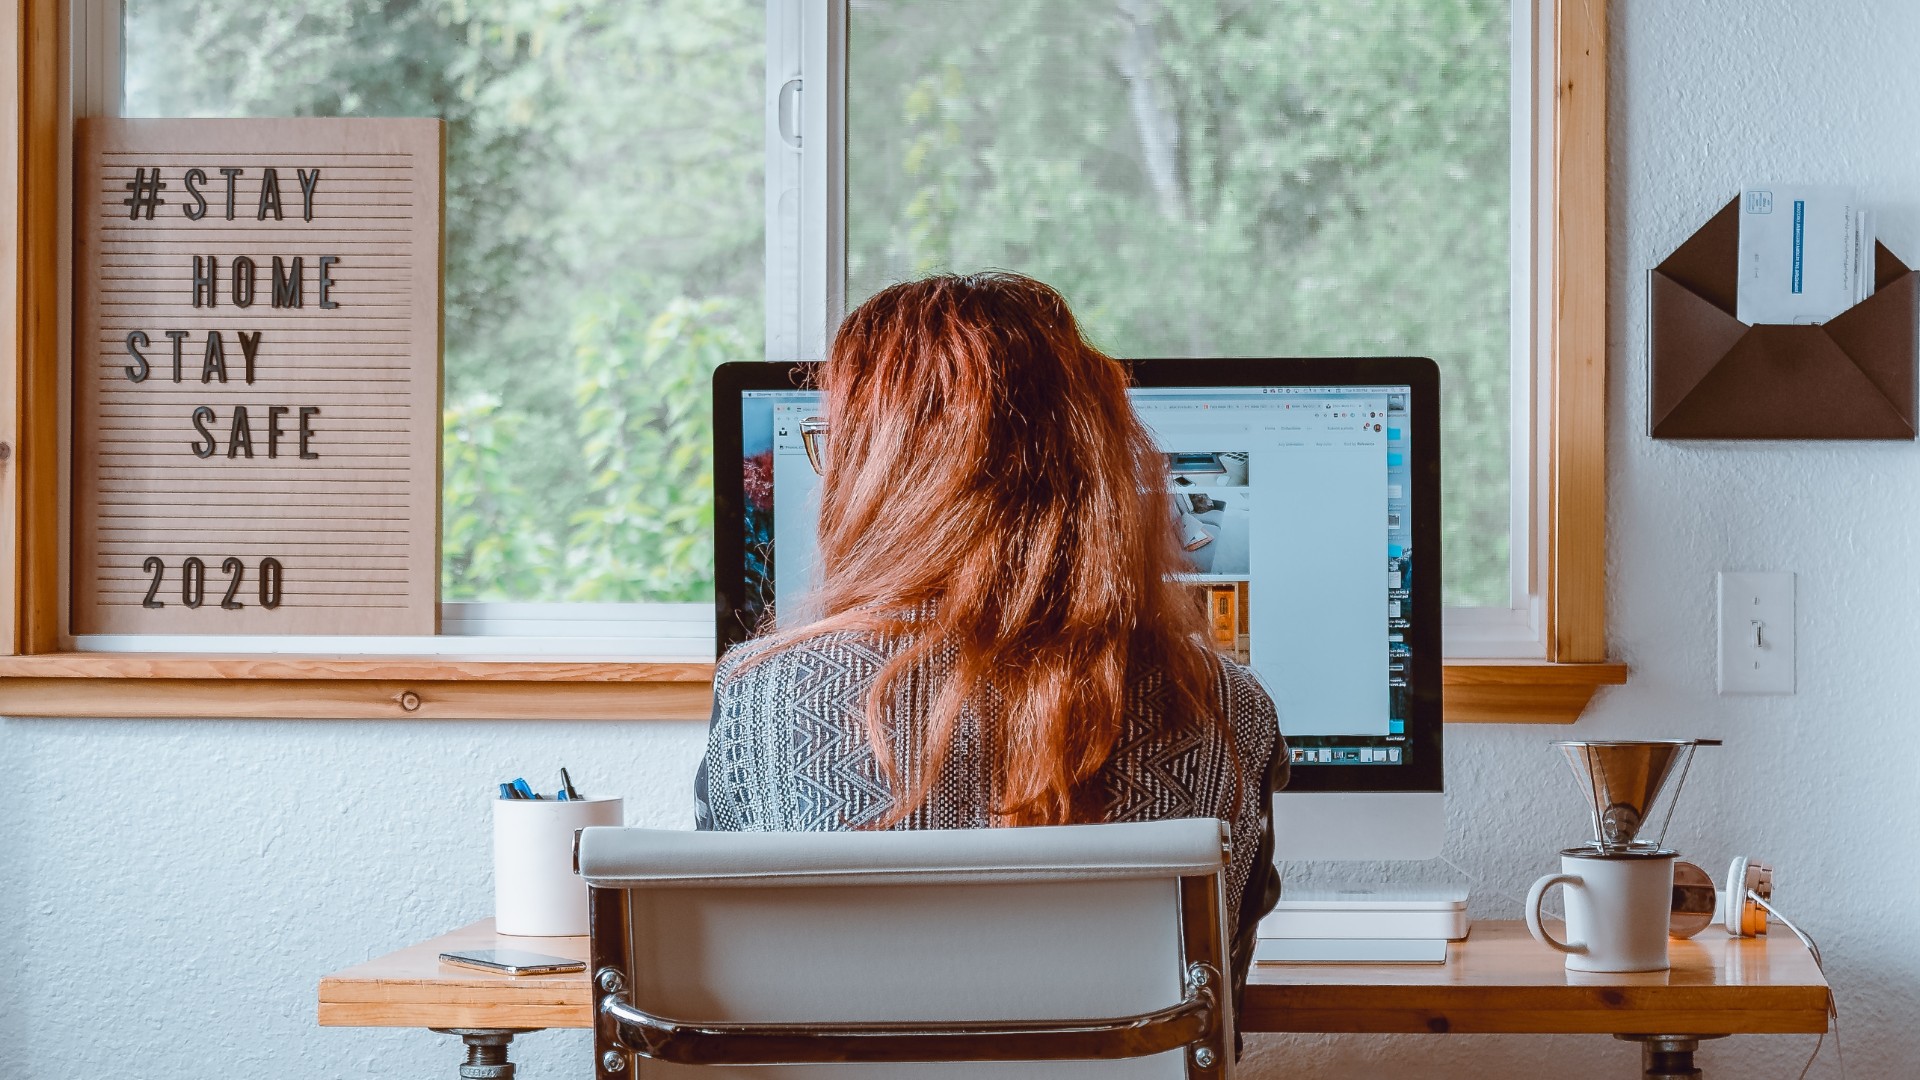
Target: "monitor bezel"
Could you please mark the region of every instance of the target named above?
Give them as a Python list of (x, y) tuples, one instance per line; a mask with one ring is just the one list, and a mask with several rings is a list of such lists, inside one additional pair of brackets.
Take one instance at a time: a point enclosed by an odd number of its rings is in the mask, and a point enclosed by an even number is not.
[[(1416, 553), (1410, 592), (1407, 742), (1408, 762), (1394, 766), (1292, 763), (1288, 792), (1438, 792), (1443, 790), (1442, 615), (1440, 380), (1437, 364), (1423, 357), (1237, 358), (1125, 359), (1132, 385), (1140, 387), (1341, 386), (1409, 386), (1412, 550)], [(717, 655), (753, 635), (741, 617), (746, 604), (743, 472), (739, 467), (721, 467), (742, 460), (742, 392), (810, 389), (814, 362), (748, 362), (723, 363), (714, 373), (714, 464)]]

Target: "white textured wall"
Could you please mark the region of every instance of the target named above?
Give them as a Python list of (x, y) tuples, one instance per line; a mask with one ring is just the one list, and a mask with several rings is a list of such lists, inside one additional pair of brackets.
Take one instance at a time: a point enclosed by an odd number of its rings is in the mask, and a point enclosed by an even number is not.
[[(1673, 839), (1717, 874), (1735, 852), (1768, 857), (1777, 868), (1778, 898), (1826, 948), (1853, 1078), (1920, 1076), (1920, 937), (1910, 927), (1920, 880), (1912, 855), (1920, 828), (1915, 765), (1911, 566), (1920, 513), (1920, 446), (1692, 446), (1645, 438), (1644, 274), (1749, 179), (1839, 181), (1865, 188), (1890, 248), (1920, 263), (1920, 5), (1906, 0), (1614, 0), (1613, 37), (1610, 577), (1613, 649), (1634, 667), (1632, 683), (1603, 697), (1577, 730), (1582, 736), (1722, 736), (1729, 744), (1698, 761)], [(312, 1017), (318, 975), (489, 913), (486, 791), (501, 776), (547, 777), (568, 763), (585, 784), (626, 793), (633, 824), (684, 825), (700, 725), (652, 723), (91, 722), (0, 721), (0, 757), (12, 786), (0, 812), (0, 1075), (33, 1079), (131, 1073), (166, 1080), (211, 1076), (452, 1077), (451, 1039), (412, 1030), (318, 1029)], [(1450, 732), (1450, 857), (1510, 893), (1553, 865), (1556, 848), (1578, 837), (1582, 823), (1547, 743), (1558, 731), (1456, 728)], [(1636, 1049), (1601, 1037), (1254, 1038), (1255, 1077), (1428, 1076), (1473, 1079), (1633, 1074)], [(1713, 691), (1713, 574), (1720, 568), (1786, 570), (1799, 574), (1799, 693), (1788, 698), (1718, 698)], [(1702, 1051), (1710, 1076), (1794, 1077), (1811, 1037), (1743, 1037)], [(586, 1076), (585, 1033), (547, 1032), (522, 1039), (523, 1077)], [(1483, 893), (1476, 914), (1511, 918), (1513, 905)], [(1814, 1075), (1836, 1076), (1830, 1043)]]

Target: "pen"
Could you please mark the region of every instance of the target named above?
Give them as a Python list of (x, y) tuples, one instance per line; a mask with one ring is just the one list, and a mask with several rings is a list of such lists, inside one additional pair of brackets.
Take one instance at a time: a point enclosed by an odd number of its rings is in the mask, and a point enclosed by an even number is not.
[(572, 800), (578, 800), (581, 796), (574, 786), (566, 769), (562, 767), (560, 771), (562, 782), (562, 793), (565, 798)]
[(502, 799), (517, 799), (518, 795), (510, 783), (502, 782), (498, 785), (499, 791), (499, 797)]
[(511, 785), (521, 799), (533, 799), (539, 797), (531, 790), (530, 786), (524, 778), (516, 778)]

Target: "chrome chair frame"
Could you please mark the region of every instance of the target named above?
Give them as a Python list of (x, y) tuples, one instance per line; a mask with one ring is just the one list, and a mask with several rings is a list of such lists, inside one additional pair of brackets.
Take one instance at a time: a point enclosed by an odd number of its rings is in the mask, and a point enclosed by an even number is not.
[(638, 1072), (636, 1057), (693, 1065), (1111, 1060), (1147, 1056), (1185, 1047), (1188, 1080), (1218, 1077), (1230, 1048), (1226, 1011), (1231, 992), (1223, 981), (1227, 967), (1219, 874), (1180, 877), (1179, 896), (1184, 996), (1181, 1002), (1151, 1013), (1099, 1019), (936, 1023), (699, 1023), (655, 1015), (633, 1005), (625, 996), (629, 981), (625, 970), (632, 952), (628, 889), (596, 886), (589, 888), (593, 1007), (596, 1080), (631, 1080)]

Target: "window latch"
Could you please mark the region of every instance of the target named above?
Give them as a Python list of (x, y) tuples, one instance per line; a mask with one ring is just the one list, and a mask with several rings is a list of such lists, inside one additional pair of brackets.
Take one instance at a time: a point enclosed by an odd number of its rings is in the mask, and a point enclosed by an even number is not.
[(801, 147), (801, 103), (802, 80), (797, 77), (784, 82), (777, 93), (776, 106), (776, 121), (780, 138), (788, 147), (797, 150)]

